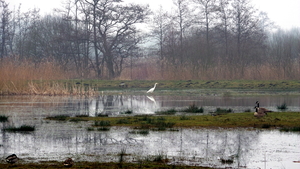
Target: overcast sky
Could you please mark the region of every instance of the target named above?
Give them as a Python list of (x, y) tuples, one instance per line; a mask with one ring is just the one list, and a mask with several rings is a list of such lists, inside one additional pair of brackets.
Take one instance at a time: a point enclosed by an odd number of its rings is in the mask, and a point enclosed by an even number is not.
[[(300, 27), (300, 0), (252, 0), (254, 6), (260, 10), (268, 13), (269, 18), (282, 28), (287, 29), (294, 27)], [(64, 0), (46, 0), (48, 1), (42, 0), (9, 0), (9, 5), (17, 7), (21, 2), (23, 11), (32, 8), (36, 7), (41, 9), (41, 14), (47, 13), (51, 13), (52, 9), (61, 7)], [(172, 4), (172, 0), (124, 0), (124, 2), (134, 2), (146, 4), (149, 4), (151, 9), (157, 8), (161, 5), (169, 9)]]

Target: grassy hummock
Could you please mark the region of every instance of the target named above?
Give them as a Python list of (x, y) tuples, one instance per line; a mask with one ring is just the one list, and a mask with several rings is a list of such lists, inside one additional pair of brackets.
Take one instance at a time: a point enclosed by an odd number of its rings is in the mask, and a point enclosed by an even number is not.
[[(52, 96), (57, 95), (81, 95), (92, 96), (99, 95), (101, 92), (98, 91), (124, 90), (124, 88), (120, 87), (120, 83), (126, 83), (126, 90), (132, 89), (136, 90), (140, 90), (141, 92), (145, 92), (157, 82), (159, 84), (154, 92), (160, 92), (161, 89), (165, 90), (161, 93), (170, 94), (166, 90), (170, 90), (174, 93), (175, 89), (178, 92), (188, 89), (235, 89), (242, 90), (246, 89), (251, 90), (262, 90), (283, 91), (298, 90), (300, 87), (300, 80), (207, 80), (209, 81), (201, 80), (157, 80), (153, 81), (147, 80), (130, 80), (126, 81), (122, 80), (102, 80), (96, 79), (92, 80), (74, 79), (68, 79), (66, 80), (22, 80), (24, 81), (17, 80), (13, 83), (12, 81), (2, 84), (2, 86), (6, 86), (5, 88), (0, 86), (0, 95), (48, 95)], [(234, 94), (229, 91), (225, 91), (223, 94), (224, 97), (229, 97)]]
[[(242, 127), (246, 128), (250, 127), (259, 128), (281, 128), (285, 127), (289, 128), (294, 127), (300, 127), (300, 112), (274, 112), (268, 113), (268, 115), (260, 118), (254, 117), (253, 112), (245, 112), (243, 113), (230, 113), (222, 114), (214, 116), (208, 115), (165, 115), (161, 116), (149, 115), (140, 115), (124, 117), (79, 117), (82, 119), (89, 121), (95, 121), (94, 124), (100, 124), (104, 122), (113, 126), (118, 126), (148, 129), (159, 128), (179, 128), (183, 127), (188, 128), (202, 127), (211, 128), (219, 128), (217, 127), (226, 128)], [(71, 117), (74, 118), (79, 118), (77, 117)]]

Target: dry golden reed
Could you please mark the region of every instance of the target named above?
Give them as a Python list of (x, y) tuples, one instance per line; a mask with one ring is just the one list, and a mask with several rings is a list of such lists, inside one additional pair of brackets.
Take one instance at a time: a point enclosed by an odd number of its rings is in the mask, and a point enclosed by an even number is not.
[[(212, 66), (208, 66), (205, 68), (201, 65), (192, 64), (174, 65), (167, 62), (163, 62), (158, 59), (148, 59), (135, 60), (124, 68), (120, 76), (114, 79), (125, 80), (300, 80), (300, 61), (296, 61), (286, 66), (275, 66), (269, 63), (257, 65), (248, 65), (244, 67), (240, 67), (219, 62)], [(95, 95), (95, 90), (88, 86), (64, 83), (59, 80), (63, 80), (81, 77), (83, 75), (76, 75), (75, 69), (73, 68), (62, 69), (55, 61), (47, 60), (37, 63), (31, 60), (21, 60), (17, 57), (10, 57), (0, 60), (0, 94), (24, 94), (47, 95)], [(85, 77), (92, 78), (100, 78), (95, 75), (96, 73), (91, 69)], [(104, 68), (102, 72), (108, 72)]]
[(20, 61), (19, 58), (13, 57), (8, 58), (0, 60), (0, 95), (6, 94), (9, 95), (13, 94), (42, 95), (94, 95), (95, 91), (91, 88), (79, 85), (67, 85), (69, 84), (55, 82), (55, 80), (68, 79), (68, 73), (62, 70), (55, 62), (51, 61), (45, 61), (40, 63), (36, 63), (30, 60), (24, 60)]
[(300, 61), (296, 61), (288, 66), (284, 66), (280, 67), (268, 63), (257, 65), (248, 65), (243, 68), (232, 65), (217, 63), (217, 65), (211, 66), (203, 70), (201, 65), (197, 66), (189, 64), (184, 65), (180, 66), (176, 65), (172, 65), (168, 63), (162, 63), (158, 61), (153, 59), (148, 59), (147, 63), (143, 63), (130, 67), (126, 67), (119, 78), (119, 79), (126, 80), (130, 79), (133, 80), (188, 80), (192, 79), (199, 80), (300, 80)]

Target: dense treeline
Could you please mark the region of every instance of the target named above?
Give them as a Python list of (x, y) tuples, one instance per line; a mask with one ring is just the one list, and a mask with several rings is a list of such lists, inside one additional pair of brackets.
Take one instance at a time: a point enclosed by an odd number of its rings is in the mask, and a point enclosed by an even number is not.
[(149, 6), (125, 3), (120, 0), (85, 0), (67, 1), (61, 9), (56, 9), (54, 14), (41, 16), (38, 9), (33, 9), (26, 12), (21, 12), (21, 7), (11, 10), (8, 0), (0, 0), (0, 70), (4, 70), (6, 63), (14, 61), (14, 65), (20, 65), (24, 63), (34, 68), (41, 68), (45, 64), (59, 72), (59, 78), (142, 79), (273, 79), (299, 79), (300, 67), (300, 30), (296, 28), (288, 31), (280, 30), (268, 19), (267, 14), (256, 10), (248, 0), (173, 0), (175, 6), (171, 12), (161, 8), (157, 11), (150, 11)]

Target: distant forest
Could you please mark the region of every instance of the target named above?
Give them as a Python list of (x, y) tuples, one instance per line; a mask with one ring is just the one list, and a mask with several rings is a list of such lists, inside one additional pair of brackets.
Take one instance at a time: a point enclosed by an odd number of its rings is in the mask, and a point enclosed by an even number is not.
[(278, 27), (268, 18), (267, 14), (254, 8), (250, 0), (174, 0), (174, 7), (172, 11), (164, 10), (162, 6), (158, 11), (151, 11), (149, 6), (126, 3), (121, 0), (66, 0), (62, 6), (54, 10), (53, 14), (41, 15), (39, 9), (31, 9), (25, 12), (21, 12), (21, 7), (12, 8), (8, 0), (0, 0), (0, 76), (10, 78), (12, 73), (17, 74), (29, 69), (36, 75), (46, 70), (50, 71), (39, 76), (28, 76), (28, 80), (39, 79), (111, 79), (134, 80), (185, 80), (189, 79), (216, 80), (246, 79), (253, 80), (280, 80), (287, 79), (300, 80), (300, 29), (283, 30)]

